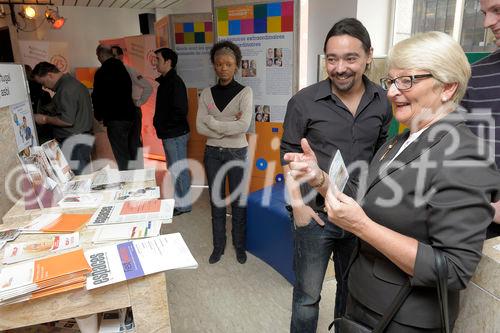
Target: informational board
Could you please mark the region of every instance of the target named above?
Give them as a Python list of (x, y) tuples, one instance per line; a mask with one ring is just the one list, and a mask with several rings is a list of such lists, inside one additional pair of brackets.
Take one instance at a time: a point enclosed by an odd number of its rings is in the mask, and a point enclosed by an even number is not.
[(27, 147), (38, 144), (36, 129), (34, 123), (28, 91), (25, 73), (22, 65), (14, 64), (0, 63), (0, 141), (2, 144), (2, 157), (0, 160), (0, 198), (0, 216), (3, 216), (13, 204), (12, 200), (16, 200), (20, 194), (19, 174), (22, 172), (20, 166), (18, 158), (18, 153)]
[(185, 83), (187, 88), (195, 88), (202, 89), (214, 85), (216, 80), (213, 67), (210, 61), (210, 49), (212, 48), (214, 39), (214, 32), (211, 13), (201, 13), (188, 15), (182, 14), (170, 15), (170, 21), (172, 26), (171, 30), (174, 31), (174, 49), (178, 55), (178, 62), (176, 66), (176, 71)]
[(283, 122), (286, 110), (286, 105), (293, 94), (294, 38), (294, 2), (290, 1), (218, 7), (215, 8), (217, 27), (217, 40), (230, 40), (239, 46), (242, 52), (242, 67), (236, 79), (244, 85), (251, 87), (253, 91), (255, 110), (255, 118), (257, 122)]
[(34, 68), (34, 66), (40, 62), (45, 61), (52, 63), (62, 72), (69, 72), (70, 68), (68, 53), (68, 43), (64, 42), (41, 41), (25, 40), (18, 40), (22, 63), (26, 64)]
[(38, 141), (27, 84), (26, 76), (22, 65), (14, 64), (0, 64), (0, 112), (9, 114), (10, 124), (13, 130), (16, 147), (16, 154), (28, 147), (38, 145)]
[(156, 48), (167, 47), (169, 47), (170, 43), (170, 27), (169, 20), (170, 22), (169, 16), (166, 16), (156, 21), (154, 26), (155, 30), (156, 42)]

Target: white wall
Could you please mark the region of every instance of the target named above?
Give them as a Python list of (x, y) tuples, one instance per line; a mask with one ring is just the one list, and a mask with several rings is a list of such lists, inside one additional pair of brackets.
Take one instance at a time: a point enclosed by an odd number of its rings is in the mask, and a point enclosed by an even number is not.
[(180, 14), (199, 13), (203, 13), (212, 12), (212, 4), (211, 0), (182, 0), (164, 9), (156, 9), (156, 18), (157, 20), (167, 15), (172, 14)]
[(307, 68), (307, 86), (317, 82), (317, 77), (318, 55), (323, 54), (324, 39), (334, 23), (343, 18), (350, 17), (356, 17), (357, 3), (361, 0), (344, 1), (346, 0), (309, 0), (308, 31), (308, 45)]
[(357, 19), (360, 20), (367, 29), (369, 33), (374, 51), (374, 56), (385, 56), (390, 46), (390, 43), (392, 31), (392, 0), (357, 0)]
[[(149, 13), (153, 11), (145, 10), (118, 8), (74, 7), (68, 7), (60, 6), (59, 11), (60, 15), (66, 18), (66, 24), (59, 30), (53, 30), (47, 22), (43, 23), (40, 28), (33, 32), (27, 32), (19, 31), (16, 36), (20, 40), (33, 40), (64, 41), (68, 43), (69, 53), (69, 60), (71, 68), (80, 67), (91, 67), (99, 66), (95, 53), (95, 50), (99, 40), (122, 37), (127, 36), (140, 35), (139, 20), (138, 15), (141, 13)], [(46, 8), (42, 6), (37, 6), (37, 8), (42, 14)], [(10, 17), (8, 21), (10, 25)]]

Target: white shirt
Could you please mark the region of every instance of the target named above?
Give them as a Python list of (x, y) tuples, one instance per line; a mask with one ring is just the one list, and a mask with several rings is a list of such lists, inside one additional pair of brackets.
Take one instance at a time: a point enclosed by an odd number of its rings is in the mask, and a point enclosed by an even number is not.
[(390, 161), (387, 165), (391, 164), (397, 156), (399, 156), (406, 148), (407, 147), (419, 137), (428, 127), (424, 127), (424, 128), (414, 133), (410, 133), (410, 134), (407, 140), (405, 141), (396, 154)]
[(137, 71), (131, 67), (127, 65), (125, 65), (131, 79), (132, 83), (132, 97), (136, 106), (140, 107), (146, 102), (152, 93), (153, 89), (152, 85), (141, 75)]

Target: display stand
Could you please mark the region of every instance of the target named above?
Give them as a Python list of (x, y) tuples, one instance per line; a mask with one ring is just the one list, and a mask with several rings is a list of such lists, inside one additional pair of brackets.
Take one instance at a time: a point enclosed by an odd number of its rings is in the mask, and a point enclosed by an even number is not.
[(13, 203), (23, 193), (19, 193), (22, 187), (19, 181), (19, 175), (23, 171), (17, 156), (19, 152), (28, 147), (37, 145), (38, 141), (29, 94), (26, 77), (23, 65), (3, 63), (0, 66), (0, 142), (2, 142), (2, 157), (0, 160), (0, 197), (4, 198), (0, 202), (0, 215), (4, 215), (11, 207)]

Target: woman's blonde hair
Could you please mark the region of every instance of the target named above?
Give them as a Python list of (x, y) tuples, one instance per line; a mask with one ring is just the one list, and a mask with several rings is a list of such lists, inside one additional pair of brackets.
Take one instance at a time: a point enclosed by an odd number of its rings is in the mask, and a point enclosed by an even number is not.
[(388, 68), (409, 69), (415, 69), (429, 71), (433, 77), (442, 83), (458, 83), (457, 89), (452, 98), (453, 102), (458, 103), (464, 95), (466, 90), (468, 81), (471, 75), (471, 69), (464, 52), (461, 46), (448, 35), (441, 32), (433, 31), (415, 35), (398, 43), (389, 51), (387, 63)]

